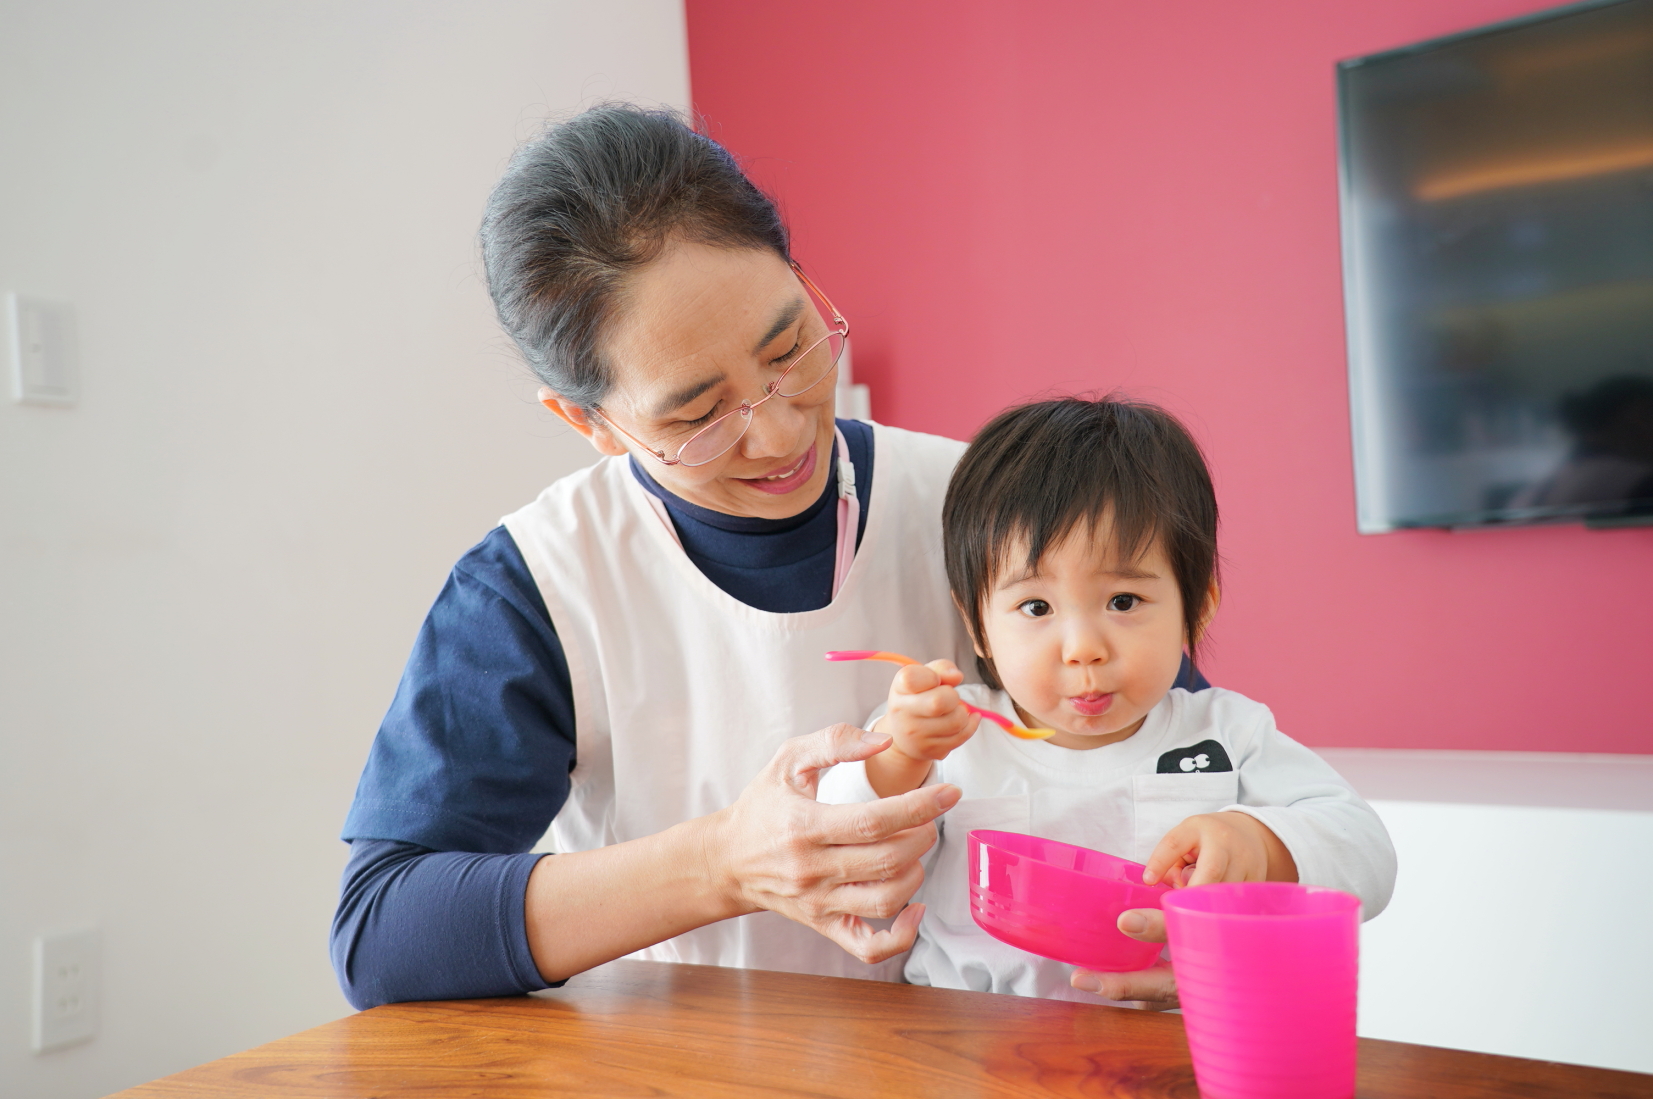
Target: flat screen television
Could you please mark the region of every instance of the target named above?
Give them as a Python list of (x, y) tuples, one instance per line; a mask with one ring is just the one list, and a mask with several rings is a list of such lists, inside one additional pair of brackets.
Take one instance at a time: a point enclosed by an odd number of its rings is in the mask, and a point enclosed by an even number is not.
[(1572, 520), (1605, 527), (1653, 522), (1653, 0), (1611, 0), (1563, 7), (1510, 22), (1340, 63), (1338, 67), (1342, 228), (1353, 436), (1360, 531), (1501, 525)]

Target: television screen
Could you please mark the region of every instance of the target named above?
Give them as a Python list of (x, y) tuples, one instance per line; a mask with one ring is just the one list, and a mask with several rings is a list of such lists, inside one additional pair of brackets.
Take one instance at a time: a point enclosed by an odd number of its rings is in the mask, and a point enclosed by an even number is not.
[(1452, 37), (1339, 64), (1343, 242), (1359, 528), (1364, 532), (1584, 519), (1595, 526), (1653, 522), (1653, 0), (1617, 0), (1572, 6)]

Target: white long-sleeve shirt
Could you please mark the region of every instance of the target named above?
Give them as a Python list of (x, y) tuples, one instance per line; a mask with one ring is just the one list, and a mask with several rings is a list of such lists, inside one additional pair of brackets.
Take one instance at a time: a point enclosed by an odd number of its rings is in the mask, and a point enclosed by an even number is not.
[[(1024, 832), (1144, 863), (1165, 833), (1189, 816), (1227, 810), (1249, 813), (1269, 827), (1293, 855), (1301, 882), (1344, 890), (1362, 898), (1364, 919), (1378, 915), (1391, 897), (1397, 867), (1393, 847), (1378, 816), (1322, 758), (1277, 730), (1269, 708), (1235, 692), (1217, 688), (1191, 693), (1177, 687), (1151, 711), (1138, 732), (1122, 741), (1083, 751), (1013, 738), (985, 720), (971, 739), (934, 766), (925, 784), (944, 782), (960, 786), (964, 796), (940, 821), (940, 841), (932, 853), (918, 899), (929, 905), (904, 973), (915, 984), (1098, 1002), (1067, 984), (1074, 967), (1035, 956), (999, 942), (975, 925), (969, 913), (966, 836), (975, 828)], [(821, 778), (817, 799), (838, 804), (876, 800), (861, 763), (837, 765)], [(965, 701), (1009, 715), (1015, 711), (1008, 695), (969, 683), (958, 689)]]

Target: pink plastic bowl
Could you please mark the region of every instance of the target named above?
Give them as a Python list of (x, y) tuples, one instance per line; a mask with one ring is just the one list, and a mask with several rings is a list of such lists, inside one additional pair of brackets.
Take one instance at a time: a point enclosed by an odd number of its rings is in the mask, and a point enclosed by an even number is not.
[(1135, 908), (1159, 908), (1168, 885), (1147, 886), (1142, 883), (1143, 865), (1093, 850), (1013, 832), (974, 830), (968, 836), (971, 914), (978, 926), (1002, 942), (1046, 958), (1099, 971), (1135, 971), (1152, 965), (1162, 949), (1159, 944), (1139, 942), (1119, 932), (1116, 925), (1121, 912)]

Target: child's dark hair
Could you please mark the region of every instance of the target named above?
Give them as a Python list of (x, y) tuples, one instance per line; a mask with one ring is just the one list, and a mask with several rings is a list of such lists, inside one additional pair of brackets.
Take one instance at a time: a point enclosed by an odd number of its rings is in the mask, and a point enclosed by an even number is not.
[[(1191, 662), (1195, 660), (1208, 589), (1217, 572), (1216, 540), (1218, 513), (1212, 482), (1201, 449), (1178, 420), (1160, 407), (1109, 396), (1099, 400), (1064, 398), (1020, 406), (1001, 413), (981, 430), (952, 474), (943, 509), (945, 560), (950, 586), (977, 646), (985, 650), (982, 607), (996, 577), (1014, 563), (1007, 559), (1016, 543), (1026, 542), (1026, 567), (1033, 568), (1049, 549), (1080, 527), (1093, 531), (1105, 521), (1122, 559), (1137, 560), (1158, 538), (1175, 575), (1183, 605), (1185, 632)], [(977, 659), (982, 677), (991, 688), (1003, 689), (990, 657)]]

